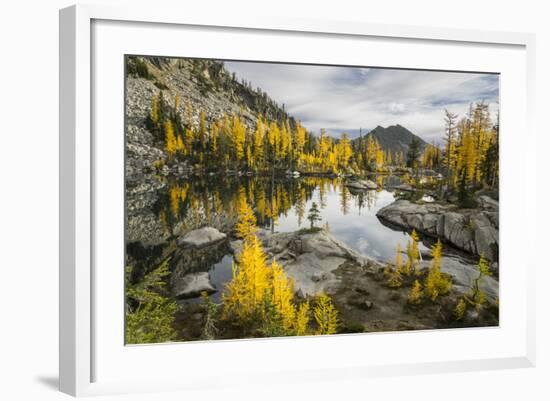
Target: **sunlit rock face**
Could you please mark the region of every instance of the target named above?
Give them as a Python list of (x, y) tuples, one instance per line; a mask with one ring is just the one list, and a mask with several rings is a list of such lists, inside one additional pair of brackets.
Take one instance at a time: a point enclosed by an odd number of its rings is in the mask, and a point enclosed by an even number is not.
[(377, 213), (378, 217), (393, 224), (415, 230), (426, 235), (443, 239), (460, 249), (472, 254), (483, 257), (491, 261), (498, 261), (499, 237), (498, 201), (489, 198), (481, 200), (479, 209), (461, 209), (454, 205), (446, 204), (420, 204), (405, 200), (399, 200), (381, 209)]
[(372, 261), (349, 247), (337, 239), (327, 231), (322, 229), (314, 229), (272, 234), (263, 233), (263, 244), (268, 255), (282, 265), (285, 271), (295, 281), (295, 291), (304, 296), (311, 296), (323, 292), (332, 292), (340, 285), (340, 281), (333, 272), (348, 260), (361, 267)]

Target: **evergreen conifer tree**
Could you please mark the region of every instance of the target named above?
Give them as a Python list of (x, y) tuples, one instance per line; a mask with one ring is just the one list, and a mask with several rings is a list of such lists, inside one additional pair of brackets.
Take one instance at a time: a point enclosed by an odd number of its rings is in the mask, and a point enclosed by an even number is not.
[(313, 202), (311, 207), (309, 210), (307, 218), (310, 222), (310, 227), (312, 230), (315, 226), (315, 223), (322, 220), (317, 204)]

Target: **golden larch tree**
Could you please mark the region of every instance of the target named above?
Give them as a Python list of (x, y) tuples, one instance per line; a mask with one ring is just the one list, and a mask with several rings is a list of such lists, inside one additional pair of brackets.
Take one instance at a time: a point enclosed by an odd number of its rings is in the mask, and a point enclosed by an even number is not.
[(419, 260), (420, 256), (418, 245), (419, 237), (416, 231), (414, 228), (411, 234), (411, 238), (408, 242), (406, 251), (408, 260), (407, 261), (405, 272), (410, 275), (416, 272), (416, 266)]
[(310, 310), (310, 306), (308, 300), (300, 305), (297, 311), (296, 316), (296, 320), (295, 327), (296, 335), (300, 336), (308, 334), (310, 317), (309, 318)]
[(172, 122), (169, 120), (165, 122), (165, 149), (168, 154), (168, 155), (171, 159), (175, 153), (177, 149), (177, 141), (175, 136)]
[(334, 307), (330, 298), (325, 294), (321, 294), (317, 296), (313, 314), (318, 327), (317, 334), (336, 334), (339, 324), (338, 319), (338, 311)]
[(426, 277), (425, 288), (426, 295), (434, 301), (440, 296), (448, 293), (452, 287), (452, 283), (450, 279), (442, 274), (441, 271), (442, 245), (439, 239), (436, 244), (432, 248), (432, 260), (427, 278)]
[(420, 303), (422, 299), (423, 294), (422, 287), (419, 281), (417, 280), (416, 279), (408, 295), (408, 302), (411, 304), (415, 305)]
[(294, 298), (294, 285), (292, 280), (288, 278), (283, 269), (277, 262), (273, 261), (271, 264), (271, 286), (272, 293), (271, 300), (277, 312), (281, 318), (285, 330), (290, 330), (295, 325), (296, 315), (296, 311), (293, 300)]
[(250, 241), (255, 234), (257, 229), (256, 226), (256, 218), (252, 209), (249, 205), (246, 199), (246, 196), (242, 187), (239, 193), (238, 208), (237, 212), (238, 216), (236, 228), (237, 237), (242, 239), (246, 241)]
[(238, 116), (233, 116), (231, 120), (231, 130), (230, 128), (232, 146), (234, 151), (237, 162), (239, 162), (244, 158), (245, 154), (245, 150), (246, 128)]
[(238, 265), (233, 267), (233, 277), (232, 281), (228, 283), (223, 297), (224, 313), (227, 315), (235, 314), (241, 321), (247, 321), (259, 313), (263, 309), (265, 297), (270, 287), (269, 281), (271, 273), (270, 269), (266, 263), (266, 256), (262, 248), (259, 240), (256, 236), (252, 236), (251, 239), (245, 242), (240, 256)]

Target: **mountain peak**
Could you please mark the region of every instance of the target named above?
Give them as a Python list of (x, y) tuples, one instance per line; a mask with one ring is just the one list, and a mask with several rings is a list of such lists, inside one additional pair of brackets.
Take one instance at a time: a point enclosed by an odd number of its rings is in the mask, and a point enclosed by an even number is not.
[(389, 150), (393, 153), (400, 152), (407, 153), (409, 145), (414, 137), (418, 139), (421, 145), (421, 149), (424, 149), (427, 144), (424, 140), (413, 133), (405, 127), (399, 124), (395, 124), (387, 127), (377, 126), (366, 135), (365, 139), (370, 136), (376, 139), (384, 151)]

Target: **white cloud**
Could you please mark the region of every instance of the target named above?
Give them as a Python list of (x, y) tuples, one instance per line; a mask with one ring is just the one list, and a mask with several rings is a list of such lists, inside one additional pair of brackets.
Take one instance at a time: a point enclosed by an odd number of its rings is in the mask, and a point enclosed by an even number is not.
[(391, 114), (400, 114), (404, 112), (406, 108), (405, 105), (406, 104), (393, 102), (388, 105), (388, 108)]
[(495, 113), (498, 108), (498, 76), (486, 74), (384, 69), (374, 68), (338, 67), (240, 62), (226, 62), (226, 68), (267, 92), (269, 96), (279, 103), (284, 104), (289, 113), (301, 121), (309, 129), (315, 132), (323, 128), (336, 135), (342, 131), (355, 132), (360, 128), (371, 129), (379, 125), (386, 126), (396, 124), (401, 124), (426, 140), (438, 142), (442, 137), (444, 129), (444, 108), (463, 116), (468, 110), (470, 103), (483, 100), (490, 104), (490, 110)]

